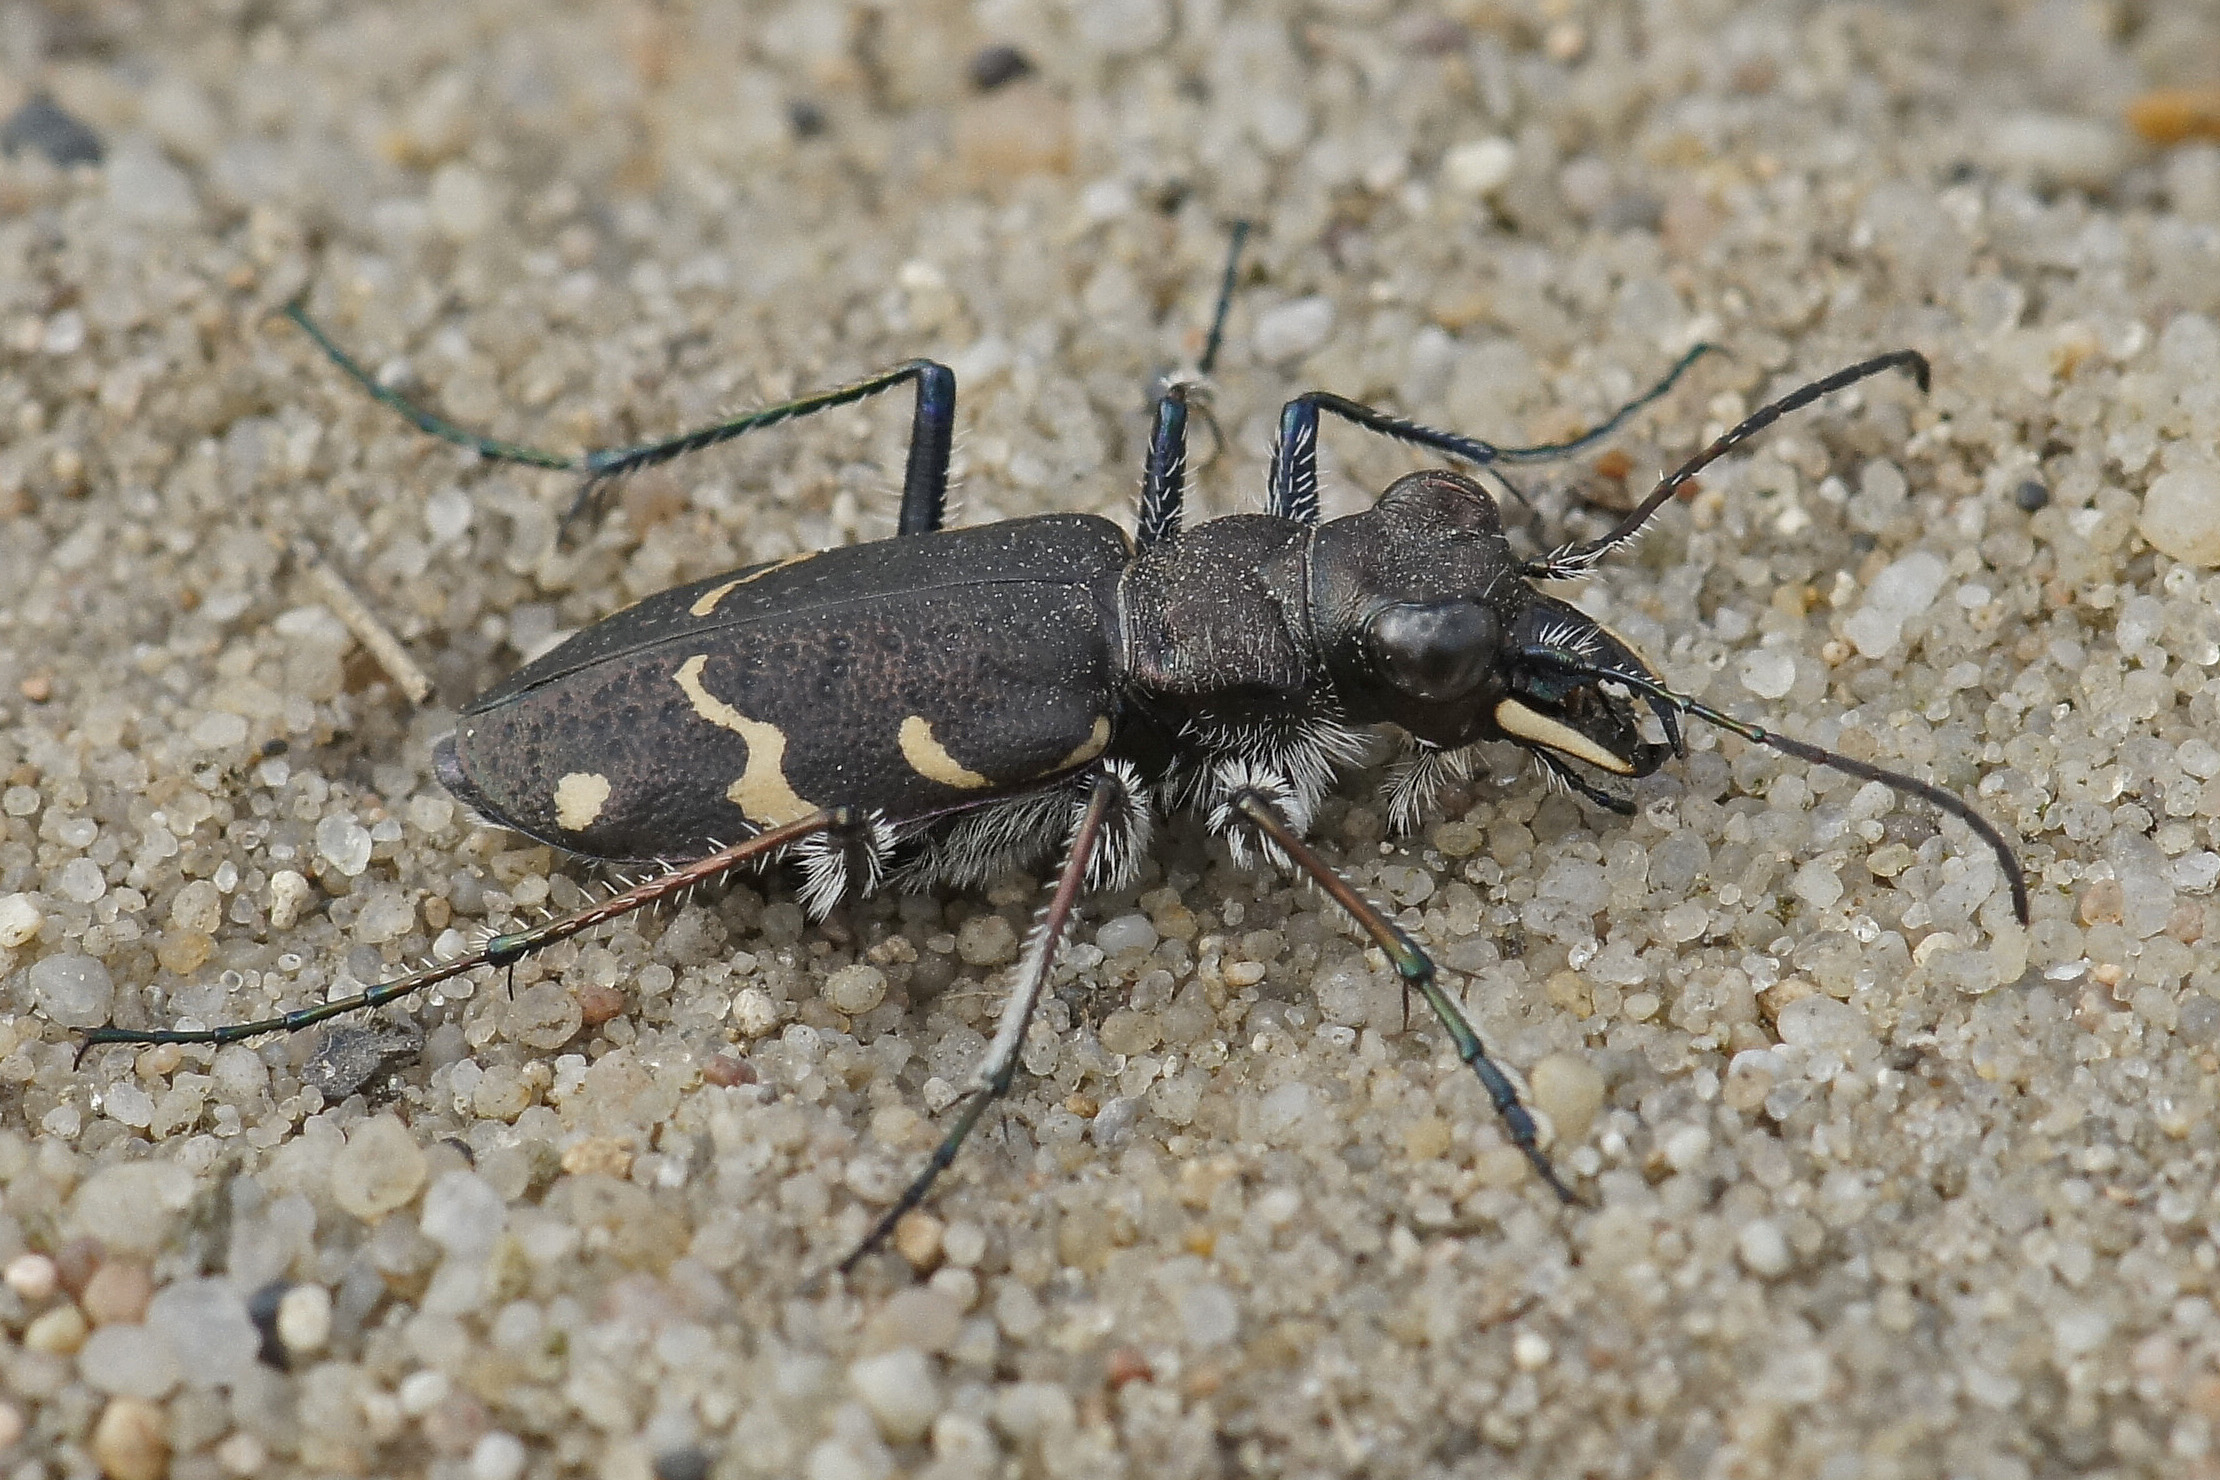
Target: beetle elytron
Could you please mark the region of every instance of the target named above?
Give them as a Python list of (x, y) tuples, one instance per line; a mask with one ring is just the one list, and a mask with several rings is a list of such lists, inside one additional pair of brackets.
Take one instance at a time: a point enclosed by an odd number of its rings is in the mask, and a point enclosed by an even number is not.
[[(1061, 849), (1062, 866), (990, 1045), (932, 1159), (840, 1266), (849, 1269), (920, 1202), (984, 1111), (1012, 1083), (1024, 1034), (1082, 893), (1129, 882), (1161, 811), (1191, 809), (1244, 860), (1259, 852), (1300, 869), (1349, 912), (1438, 1016), (1535, 1171), (1563, 1199), (1572, 1197), (1538, 1144), (1536, 1126), (1420, 947), (1303, 842), (1321, 797), (1378, 725), (1394, 726), (1413, 746), (1390, 800), (1405, 823), (1490, 740), (1520, 744), (1571, 789), (1621, 813), (1632, 807), (1587, 777), (1644, 777), (1680, 748), (1681, 715), (1929, 801), (1964, 822), (1995, 851), (2024, 923), (2025, 879), (2004, 837), (1962, 801), (1934, 786), (1744, 724), (1673, 690), (1625, 642), (1533, 582), (1579, 576), (1637, 533), (1699, 470), (1786, 412), (1891, 367), (1928, 383), (1925, 359), (1903, 350), (1853, 365), (1763, 407), (1676, 470), (1606, 535), (1526, 561), (1512, 553), (1491, 494), (1463, 474), (1442, 468), (1401, 477), (1362, 513), (1320, 522), (1316, 441), (1322, 412), (1483, 470), (1563, 456), (1598, 440), (1672, 385), (1702, 347), (1602, 426), (1567, 443), (1513, 449), (1422, 426), (1322, 391), (1300, 395), (1283, 409), (1264, 512), (1182, 526), (1189, 390), (1175, 383), (1156, 400), (1135, 538), (1100, 516), (1045, 515), (962, 529), (942, 529), (956, 403), (953, 373), (926, 359), (683, 436), (571, 458), (480, 437), (433, 416), (381, 386), (295, 305), (287, 312), (343, 371), (424, 430), (493, 458), (582, 473), (581, 506), (612, 478), (769, 426), (913, 383), (917, 399), (896, 537), (756, 566), (663, 592), (584, 630), (468, 704), (435, 755), (440, 779), (487, 818), (572, 852), (610, 861), (692, 859), (586, 908), (336, 1002), (215, 1030), (96, 1030), (92, 1042), (226, 1043), (381, 1004), (480, 966), (501, 965), (740, 866), (782, 857), (799, 862), (803, 902), (820, 915), (842, 897), (889, 886), (970, 885)], [(1664, 744), (1642, 738), (1636, 701), (1657, 721)]]

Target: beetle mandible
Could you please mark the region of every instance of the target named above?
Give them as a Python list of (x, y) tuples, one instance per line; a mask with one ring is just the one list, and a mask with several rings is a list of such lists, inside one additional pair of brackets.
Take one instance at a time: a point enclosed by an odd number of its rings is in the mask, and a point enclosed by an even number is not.
[[(1183, 524), (1191, 383), (1174, 381), (1156, 398), (1134, 536), (1101, 516), (1052, 514), (944, 529), (957, 386), (948, 367), (925, 359), (670, 439), (569, 457), (475, 435), (382, 387), (295, 303), (286, 312), (342, 371), (423, 430), (492, 459), (579, 472), (577, 513), (620, 476), (766, 427), (911, 385), (916, 401), (896, 536), (715, 575), (653, 596), (582, 631), (470, 702), (434, 754), (441, 781), (487, 819), (594, 860), (662, 863), (661, 872), (597, 903), (345, 998), (263, 1020), (209, 1029), (96, 1029), (90, 1043), (228, 1043), (383, 1004), (481, 966), (499, 966), (742, 866), (792, 859), (810, 911), (886, 887), (971, 886), (1060, 850), (1061, 864), (990, 1042), (935, 1153), (838, 1267), (849, 1270), (921, 1202), (985, 1111), (1013, 1083), (1022, 1042), (1082, 893), (1128, 884), (1162, 813), (1193, 811), (1242, 863), (1260, 854), (1301, 872), (1346, 910), (1435, 1014), (1490, 1096), (1510, 1139), (1559, 1198), (1574, 1200), (1540, 1145), (1537, 1126), (1421, 947), (1304, 841), (1322, 796), (1384, 725), (1411, 747), (1391, 786), (1391, 809), (1405, 825), (1492, 740), (1521, 745), (1567, 788), (1622, 814), (1633, 807), (1588, 776), (1645, 777), (1681, 748), (1680, 717), (1694, 717), (1790, 755), (1925, 799), (1963, 822), (1997, 854), (2020, 921), (2029, 918), (2023, 870), (1999, 830), (1949, 791), (1743, 722), (1670, 688), (1627, 642), (1534, 583), (1580, 577), (1637, 534), (1699, 471), (1784, 414), (1891, 368), (1929, 383), (1925, 358), (1903, 349), (1848, 366), (1760, 408), (1681, 465), (1604, 535), (1527, 560), (1514, 554), (1489, 491), (1447, 467), (1402, 476), (1358, 514), (1320, 519), (1317, 437), (1325, 413), (1490, 474), (1586, 449), (1667, 391), (1707, 346), (1692, 348), (1653, 388), (1568, 442), (1511, 448), (1428, 427), (1323, 391), (1300, 394), (1282, 410), (1263, 512)], [(1242, 244), (1237, 228), (1201, 369), (1215, 360)], [(1643, 738), (1644, 709), (1664, 740)]]

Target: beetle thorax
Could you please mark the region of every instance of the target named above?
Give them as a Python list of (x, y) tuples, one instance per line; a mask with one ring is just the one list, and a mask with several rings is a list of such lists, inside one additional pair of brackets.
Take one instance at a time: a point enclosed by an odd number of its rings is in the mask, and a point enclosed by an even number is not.
[(1138, 556), (1120, 588), (1128, 677), (1150, 707), (1178, 725), (1222, 726), (1274, 721), (1304, 713), (1313, 685), (1314, 657), (1304, 629), (1303, 551), (1310, 530), (1292, 521), (1259, 514), (1212, 520)]

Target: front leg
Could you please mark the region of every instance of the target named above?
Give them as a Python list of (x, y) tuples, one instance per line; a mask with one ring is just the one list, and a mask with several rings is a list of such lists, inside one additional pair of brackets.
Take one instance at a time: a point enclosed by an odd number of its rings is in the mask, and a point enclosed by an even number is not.
[(1435, 963), (1412, 938), (1311, 849), (1285, 817), (1276, 797), (1265, 787), (1251, 785), (1232, 790), (1212, 812), (1212, 827), (1224, 832), (1241, 825), (1256, 830), (1274, 853), (1287, 860), (1340, 905), (1393, 963), (1407, 990), (1420, 994), (1447, 1030), (1459, 1056), (1478, 1076), (1514, 1145), (1521, 1151), (1542, 1181), (1566, 1204), (1577, 1201), (1539, 1145), (1539, 1128), (1506, 1075), (1492, 1060), (1458, 1003), (1440, 984)]

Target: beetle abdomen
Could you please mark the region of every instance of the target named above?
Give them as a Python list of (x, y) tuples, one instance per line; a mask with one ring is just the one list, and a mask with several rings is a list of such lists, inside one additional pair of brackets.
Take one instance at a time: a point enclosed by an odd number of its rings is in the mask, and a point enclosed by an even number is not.
[[(1125, 548), (1112, 525), (1063, 519), (1061, 560), (1026, 577), (996, 570), (999, 534), (1006, 526), (826, 552), (795, 565), (762, 567), (668, 593), (585, 631), (470, 706), (437, 757), (443, 781), (488, 818), (579, 853), (622, 860), (697, 852), (826, 806), (850, 805), (903, 822), (1024, 790), (1095, 759), (1111, 741), (1114, 645), (1103, 614)], [(756, 594), (739, 615), (719, 609), (732, 594), (808, 571), (810, 590)]]

